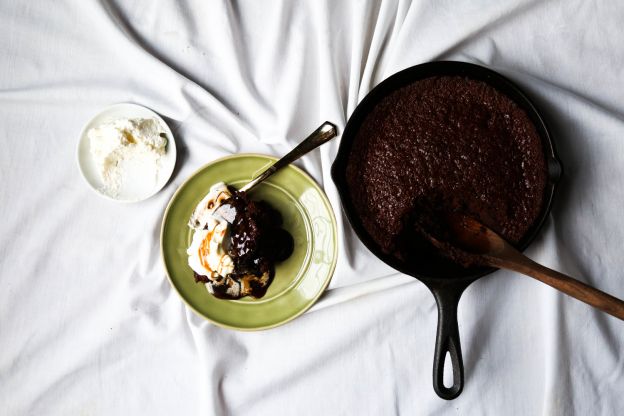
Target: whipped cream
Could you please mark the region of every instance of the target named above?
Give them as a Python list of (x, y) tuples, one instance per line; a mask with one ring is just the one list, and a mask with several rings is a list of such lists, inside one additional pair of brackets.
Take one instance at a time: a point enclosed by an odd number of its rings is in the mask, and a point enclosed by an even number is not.
[(225, 250), (223, 245), (228, 229), (228, 224), (223, 220), (218, 219), (213, 216), (215, 208), (232, 195), (225, 183), (220, 182), (213, 185), (208, 193), (199, 203), (193, 212), (188, 224), (194, 231), (192, 241), (187, 251), (189, 266), (197, 273), (212, 279), (218, 279), (220, 275), (224, 277), (234, 271), (234, 262)]
[(138, 118), (134, 119), (120, 118), (90, 129), (87, 134), (90, 144), (90, 150), (102, 179), (104, 185), (99, 189), (105, 194), (114, 198), (118, 196), (121, 189), (124, 185), (136, 184), (149, 190), (157, 184), (160, 166), (160, 159), (166, 152), (167, 140), (164, 132), (158, 120)]

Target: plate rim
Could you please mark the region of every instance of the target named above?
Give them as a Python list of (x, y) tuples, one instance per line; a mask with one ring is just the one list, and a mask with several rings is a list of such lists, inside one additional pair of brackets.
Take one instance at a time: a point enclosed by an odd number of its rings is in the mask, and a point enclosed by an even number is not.
[[(167, 186), (174, 172), (177, 161), (177, 151), (176, 140), (170, 127), (160, 114), (150, 108), (140, 104), (129, 102), (121, 102), (107, 106), (88, 119), (83, 125), (80, 132), (76, 146), (75, 157), (77, 166), (83, 180), (92, 191), (99, 196), (111, 201), (123, 204), (129, 204), (141, 202), (151, 198)], [(167, 148), (167, 152), (172, 152), (173, 156), (173, 164), (165, 179), (163, 178), (163, 184), (159, 187), (155, 187), (154, 191), (148, 195), (144, 197), (133, 199), (121, 199), (115, 198), (100, 191), (92, 185), (84, 171), (82, 164), (81, 149), (82, 143), (86, 140), (87, 128), (96, 118), (114, 109), (128, 107), (146, 111), (152, 115), (164, 127), (168, 139)]]
[(329, 212), (332, 226), (334, 245), (334, 249), (332, 255), (332, 262), (329, 268), (327, 277), (309, 304), (305, 306), (300, 310), (284, 319), (268, 325), (253, 327), (239, 327), (226, 324), (219, 322), (208, 317), (199, 311), (184, 297), (171, 277), (165, 261), (164, 252), (164, 230), (166, 220), (173, 202), (186, 184), (198, 174), (210, 165), (227, 160), (242, 157), (257, 157), (266, 158), (274, 162), (279, 159), (274, 156), (255, 152), (253, 153), (240, 153), (227, 155), (213, 160), (202, 165), (186, 178), (177, 188), (169, 200), (163, 214), (160, 230), (160, 253), (161, 263), (170, 284), (184, 304), (196, 314), (207, 321), (221, 328), (235, 330), (243, 332), (255, 332), (270, 329), (287, 324), (302, 315), (312, 307), (325, 292), (333, 277), (337, 263), (338, 257), (338, 228), (336, 218), (333, 207), (325, 192), (311, 175), (292, 163), (287, 165), (309, 180), (312, 185), (319, 193)]

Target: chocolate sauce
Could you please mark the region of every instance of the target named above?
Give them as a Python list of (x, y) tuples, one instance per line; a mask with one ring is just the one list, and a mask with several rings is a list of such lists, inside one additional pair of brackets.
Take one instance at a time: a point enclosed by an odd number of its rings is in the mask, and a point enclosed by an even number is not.
[(523, 110), (508, 97), (484, 82), (456, 76), (443, 76), (424, 79), (394, 91), (380, 101), (365, 118), (354, 140), (347, 166), (347, 179), (351, 199), (365, 229), (383, 251), (403, 261), (423, 262), (433, 257), (442, 255), (466, 266), (470, 261), (452, 250), (433, 247), (427, 235), (437, 232), (443, 217), (434, 213), (459, 212), (470, 215), (513, 243), (519, 243), (540, 215), (547, 178), (546, 164), (541, 140), (534, 125)]
[(281, 214), (265, 201), (253, 201), (246, 193), (232, 190), (232, 197), (227, 200), (221, 213), (227, 213), (227, 220), (230, 221), (229, 235), (224, 242), (224, 247), (234, 263), (234, 272), (224, 277), (218, 276), (214, 279), (195, 274), (195, 280), (207, 283), (212, 294), (217, 297), (227, 299), (235, 299), (248, 295), (257, 298), (264, 296), (274, 276), (275, 270), (275, 263), (286, 260), (292, 254), (294, 247), (294, 242), (290, 233), (282, 228), (283, 221)]
[(234, 192), (233, 196), (229, 202), (236, 211), (236, 215), (231, 227), (228, 254), (233, 258), (236, 270), (257, 274), (265, 272), (272, 268), (275, 262), (282, 261), (289, 257), (293, 251), (294, 243), (291, 235), (281, 227), (283, 222), (281, 214), (264, 201), (253, 201), (243, 192)]

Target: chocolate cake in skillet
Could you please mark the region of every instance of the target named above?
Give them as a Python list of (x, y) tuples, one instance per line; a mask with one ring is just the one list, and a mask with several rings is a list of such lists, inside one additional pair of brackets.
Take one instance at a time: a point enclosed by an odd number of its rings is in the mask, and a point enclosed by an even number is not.
[(451, 249), (442, 251), (431, 244), (429, 235), (444, 235), (444, 213), (459, 212), (474, 217), (513, 243), (519, 243), (540, 216), (547, 179), (547, 166), (540, 136), (526, 113), (512, 100), (485, 82), (458, 76), (441, 76), (423, 79), (398, 89), (383, 98), (365, 118), (355, 138), (348, 158), (346, 178), (353, 204), (365, 230), (382, 250), (402, 261), (421, 263), (443, 258), (465, 266), (478, 263), (472, 256)]

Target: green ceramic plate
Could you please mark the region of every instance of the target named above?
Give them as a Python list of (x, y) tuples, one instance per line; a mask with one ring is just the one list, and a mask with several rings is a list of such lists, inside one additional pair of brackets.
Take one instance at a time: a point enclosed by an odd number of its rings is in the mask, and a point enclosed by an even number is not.
[(284, 228), (290, 232), (295, 242), (294, 252), (287, 260), (276, 265), (275, 277), (264, 297), (259, 299), (248, 297), (237, 300), (224, 300), (213, 297), (203, 284), (195, 283), (192, 270), (188, 267), (186, 250), (191, 241), (192, 231), (186, 224), (193, 210), (214, 183), (222, 181), (239, 188), (260, 173), (277, 159), (268, 156), (253, 154), (240, 154), (219, 159), (203, 167), (182, 184), (172, 198), (164, 214), (161, 233), (161, 247), (164, 264), (171, 283), (186, 303), (196, 312), (219, 326), (242, 330), (255, 330), (271, 328), (287, 322), (302, 314), (316, 301), (328, 285), (335, 267), (337, 256), (336, 221), (328, 199), (316, 183), (300, 169), (291, 164), (252, 190), (250, 194), (253, 198), (265, 200), (281, 212), (284, 219)]

